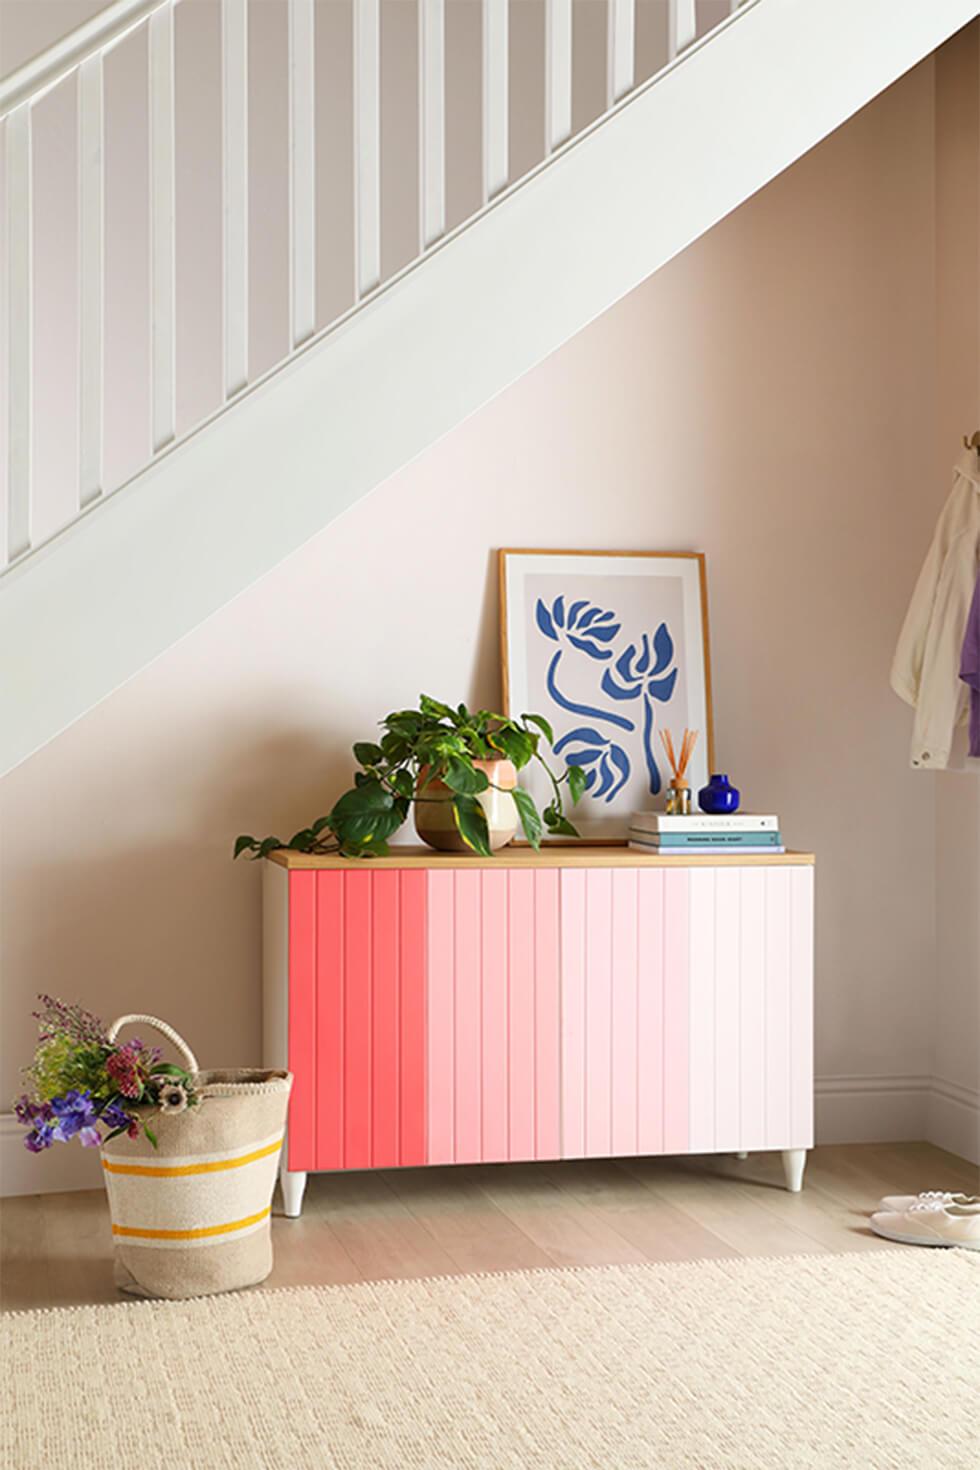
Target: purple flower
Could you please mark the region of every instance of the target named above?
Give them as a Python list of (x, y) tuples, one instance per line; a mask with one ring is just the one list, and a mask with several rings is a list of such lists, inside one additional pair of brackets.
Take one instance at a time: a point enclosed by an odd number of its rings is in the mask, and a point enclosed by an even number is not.
[(25, 1147), (33, 1153), (38, 1153), (50, 1147), (54, 1140), (54, 1127), (51, 1123), (41, 1122), (24, 1137)]
[(97, 1115), (91, 1094), (88, 1090), (82, 1091), (71, 1089), (61, 1098), (53, 1099), (51, 1105), (57, 1118), (53, 1131), (56, 1140), (62, 1142), (66, 1142), (83, 1128), (91, 1128), (96, 1121)]
[(116, 1101), (110, 1101), (102, 1111), (101, 1120), (110, 1131), (120, 1128), (128, 1128), (130, 1121), (129, 1115)]
[(86, 1126), (81, 1128), (78, 1134), (79, 1140), (83, 1147), (99, 1147), (102, 1140), (98, 1128), (94, 1126)]
[(35, 1103), (28, 1095), (24, 1094), (14, 1102), (14, 1111), (18, 1122), (25, 1126), (32, 1126), (38, 1122), (50, 1122), (54, 1116), (51, 1104), (47, 1102)]

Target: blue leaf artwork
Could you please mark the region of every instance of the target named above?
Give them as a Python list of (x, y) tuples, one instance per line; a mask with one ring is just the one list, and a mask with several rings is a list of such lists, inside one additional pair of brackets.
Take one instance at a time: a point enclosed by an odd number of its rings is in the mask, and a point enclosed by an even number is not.
[[(555, 753), (587, 771), (586, 792), (591, 799), (608, 803), (621, 791), (632, 774), (629, 754), (603, 727), (635, 733), (639, 721), (628, 716), (622, 705), (642, 701), (642, 742), (649, 791), (656, 796), (663, 786), (655, 751), (658, 706), (670, 703), (678, 681), (674, 640), (665, 621), (619, 648), (617, 643), (623, 621), (613, 610), (603, 609), (584, 597), (571, 601), (559, 594), (549, 605), (540, 597), (535, 608), (536, 625), (543, 636), (558, 645), (549, 662), (545, 680), (548, 695), (559, 709), (595, 722), (568, 730), (555, 744)], [(559, 682), (561, 664), (566, 657), (575, 659), (581, 654), (600, 666), (595, 672), (598, 685), (594, 704), (570, 698)]]
[(627, 754), (621, 747), (590, 727), (579, 727), (567, 733), (559, 739), (554, 748), (556, 754), (563, 754), (567, 764), (586, 769), (586, 792), (596, 799), (604, 799), (607, 803), (613, 800), (629, 778), (631, 769)]

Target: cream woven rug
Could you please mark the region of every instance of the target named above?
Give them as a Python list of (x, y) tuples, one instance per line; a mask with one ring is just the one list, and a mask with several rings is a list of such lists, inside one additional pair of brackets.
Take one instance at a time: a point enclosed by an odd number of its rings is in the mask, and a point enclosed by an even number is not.
[(921, 1470), (980, 1465), (980, 1254), (908, 1249), (851, 1255), (549, 1271), (251, 1293), (179, 1303), (148, 1302), (13, 1315), (3, 1319), (0, 1463), (7, 1470), (179, 1470), (390, 1470), (485, 1467), (489, 1470), (631, 1470), (635, 1467), (692, 1470)]

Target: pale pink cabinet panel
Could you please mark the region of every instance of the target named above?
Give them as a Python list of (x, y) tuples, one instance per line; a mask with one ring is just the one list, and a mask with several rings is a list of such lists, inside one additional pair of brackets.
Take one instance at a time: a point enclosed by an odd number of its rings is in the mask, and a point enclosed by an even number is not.
[(812, 997), (813, 867), (809, 859), (703, 865), (608, 852), (588, 865), (499, 857), (490, 866), (442, 857), (361, 864), (325, 860), (322, 867), (266, 865), (265, 931), (267, 1059), (294, 1071), (286, 1176), (297, 1208), (305, 1172), (431, 1164), (779, 1149), (795, 1156), (787, 1174), (798, 1188), (804, 1150), (812, 1144)]

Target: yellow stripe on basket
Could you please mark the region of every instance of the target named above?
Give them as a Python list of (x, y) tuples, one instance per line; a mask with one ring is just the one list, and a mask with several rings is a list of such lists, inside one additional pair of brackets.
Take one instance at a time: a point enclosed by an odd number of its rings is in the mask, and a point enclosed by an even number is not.
[(168, 1167), (164, 1166), (119, 1164), (103, 1159), (103, 1168), (110, 1173), (145, 1177), (168, 1178), (196, 1175), (224, 1171), (244, 1166), (274, 1153), (281, 1147), (282, 1138), (269, 1145), (236, 1158), (181, 1166)]
[(259, 1223), (271, 1214), (271, 1205), (258, 1213), (233, 1222), (190, 1230), (176, 1230), (150, 1229), (112, 1225), (113, 1235), (130, 1238), (168, 1240), (193, 1240), (217, 1236), (234, 1232)]

